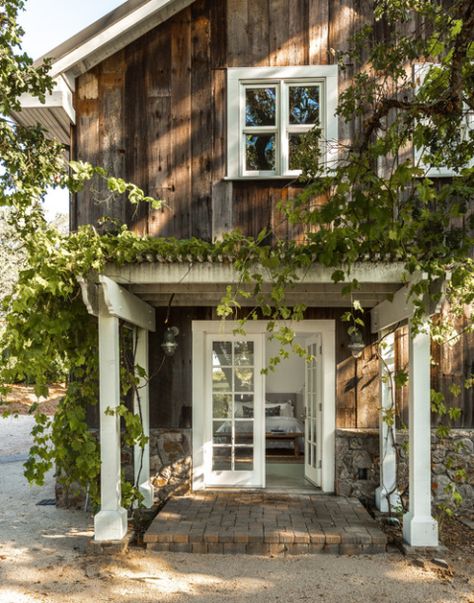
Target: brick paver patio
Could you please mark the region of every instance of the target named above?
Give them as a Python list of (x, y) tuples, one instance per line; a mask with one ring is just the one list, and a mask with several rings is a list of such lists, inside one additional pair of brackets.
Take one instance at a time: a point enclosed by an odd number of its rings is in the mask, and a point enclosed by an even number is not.
[(171, 499), (153, 521), (144, 538), (148, 550), (176, 552), (270, 554), (274, 555), (320, 553), (349, 554), (385, 552), (386, 546), (386, 537), (362, 505), (357, 499), (319, 494), (278, 494), (262, 492), (204, 492)]

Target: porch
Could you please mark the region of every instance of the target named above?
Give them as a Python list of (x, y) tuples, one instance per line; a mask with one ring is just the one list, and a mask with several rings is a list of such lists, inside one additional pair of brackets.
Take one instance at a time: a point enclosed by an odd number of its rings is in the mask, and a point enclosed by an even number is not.
[[(224, 285), (237, 282), (237, 275), (230, 264), (200, 263), (196, 264), (151, 262), (120, 267), (109, 266), (103, 275), (91, 281), (82, 281), (83, 299), (90, 313), (98, 317), (100, 364), (101, 511), (95, 516), (95, 540), (102, 541), (122, 539), (126, 531), (126, 512), (121, 505), (120, 486), (120, 423), (118, 415), (108, 412), (120, 403), (119, 347), (119, 322), (123, 321), (135, 327), (136, 363), (148, 373), (148, 333), (156, 330), (155, 308), (174, 302), (183, 307), (199, 302), (216, 305)], [(410, 330), (409, 356), (410, 506), (403, 519), (404, 537), (411, 546), (436, 546), (438, 542), (437, 525), (431, 514), (430, 467), (430, 336), (428, 327), (417, 333), (412, 332), (411, 325), (414, 303), (407, 299), (408, 288), (402, 285), (401, 268), (396, 265), (373, 265), (361, 264), (353, 274), (361, 284), (360, 298), (371, 311), (372, 332), (384, 338), (384, 346), (380, 352), (379, 425), (380, 455), (380, 485), (375, 494), (378, 508), (383, 512), (398, 507), (399, 500), (396, 484), (396, 457), (394, 445), (394, 432), (383, 419), (392, 406), (393, 374), (389, 369), (393, 364), (394, 346), (390, 326), (407, 322)], [(321, 477), (311, 481), (321, 486), (324, 493), (335, 492), (335, 394), (334, 379), (335, 361), (324, 372), (324, 393), (319, 405), (321, 433), (321, 461), (310, 464), (321, 471)], [(330, 271), (316, 266), (303, 275), (292, 291), (300, 303), (316, 306), (343, 307), (344, 301), (338, 286), (332, 283)], [(203, 481), (205, 462), (213, 439), (204, 430), (210, 428), (211, 421), (204, 422), (208, 412), (197, 413), (197, 405), (193, 402), (193, 484), (194, 491), (206, 488), (221, 484)], [(143, 495), (146, 507), (152, 507), (154, 494), (150, 478), (149, 444), (143, 450), (135, 449), (135, 481)], [(141, 411), (144, 434), (150, 433), (148, 380), (139, 375), (140, 398), (135, 400), (135, 411)], [(192, 359), (209, 357), (203, 342), (196, 335), (192, 339)], [(265, 497), (254, 507), (261, 508), (262, 546), (275, 543), (265, 542)], [(194, 399), (204, 379), (204, 371), (194, 371), (192, 389)], [(333, 355), (335, 340), (332, 335), (321, 342), (323, 349)], [(259, 458), (255, 456), (248, 472), (255, 476), (263, 461), (262, 453)], [(351, 531), (343, 529), (335, 543), (325, 539), (322, 546), (352, 544), (342, 540), (342, 534)], [(157, 522), (167, 517), (173, 530), (173, 512), (169, 507)], [(254, 487), (259, 485), (236, 480), (233, 486)], [(169, 540), (155, 544), (194, 544), (189, 541), (175, 542)], [(231, 470), (235, 470), (235, 451), (231, 452)], [(202, 544), (240, 544), (236, 542), (221, 542), (214, 543), (203, 540)], [(254, 320), (247, 330), (261, 327)], [(391, 303), (385, 299), (389, 290), (393, 297)], [(185, 520), (191, 527), (193, 514)], [(293, 542), (289, 544), (315, 544), (311, 542)], [(260, 374), (259, 367), (255, 364), (255, 375)], [(352, 523), (344, 523), (341, 528), (350, 527)], [(258, 399), (264, 400), (263, 388)], [(436, 309), (426, 308), (427, 315)], [(221, 441), (216, 441), (216, 446), (224, 446)], [(359, 542), (370, 546), (375, 542)], [(263, 404), (258, 411), (263, 416)], [(335, 522), (330, 528), (340, 528)], [(235, 509), (235, 523), (239, 513)], [(181, 518), (181, 510), (175, 514)]]
[(178, 552), (226, 554), (251, 554), (268, 555), (329, 553), (334, 554), (369, 554), (386, 552), (386, 537), (361, 503), (356, 499), (317, 493), (295, 494), (248, 491), (217, 492), (203, 491), (188, 496), (172, 498), (154, 520), (144, 538), (148, 550)]

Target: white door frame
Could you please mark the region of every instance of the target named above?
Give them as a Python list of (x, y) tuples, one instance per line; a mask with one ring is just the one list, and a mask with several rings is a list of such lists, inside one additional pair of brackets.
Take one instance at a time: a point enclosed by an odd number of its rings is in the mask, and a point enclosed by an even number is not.
[[(283, 324), (299, 335), (321, 334), (322, 342), (322, 424), (321, 447), (322, 452), (321, 485), (322, 492), (335, 492), (335, 442), (336, 420), (336, 350), (335, 339), (336, 327), (335, 320), (303, 320), (295, 322), (276, 323), (276, 327)], [(210, 444), (207, 436), (205, 404), (206, 389), (205, 372), (206, 335), (232, 335), (234, 330), (241, 327), (239, 321), (192, 321), (193, 343), (192, 367), (193, 403), (193, 474), (192, 484), (193, 490), (201, 490), (205, 488), (205, 460)], [(250, 321), (245, 326), (246, 334), (265, 334), (267, 321)]]
[[(304, 471), (304, 478), (318, 487), (321, 487), (322, 459), (322, 369), (322, 336), (318, 333), (305, 340), (306, 353), (312, 354), (308, 350), (309, 346), (316, 345), (316, 350), (313, 354), (314, 358), (309, 362), (306, 363), (305, 372), (304, 395), (305, 417), (305, 448)], [(316, 421), (315, 430), (316, 434), (313, 434), (313, 442), (310, 443), (311, 419), (313, 413)], [(315, 466), (313, 467), (311, 463), (311, 456), (308, 452), (314, 444), (314, 437), (316, 444), (311, 452), (315, 452)], [(317, 401), (315, 406), (309, 400), (309, 396), (317, 394)], [(309, 372), (315, 370), (317, 376), (312, 384), (313, 378), (309, 379)], [(307, 412), (310, 408), (314, 412)], [(316, 385), (316, 391), (312, 388)]]

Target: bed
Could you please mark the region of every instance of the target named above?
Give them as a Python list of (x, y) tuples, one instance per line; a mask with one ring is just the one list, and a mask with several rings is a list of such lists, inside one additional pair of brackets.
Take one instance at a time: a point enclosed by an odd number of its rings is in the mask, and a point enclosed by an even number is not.
[[(289, 450), (294, 453), (304, 450), (304, 436), (284, 437), (284, 434), (304, 434), (304, 423), (295, 416), (295, 406), (296, 394), (267, 394), (265, 405), (265, 431), (267, 435), (266, 442), (266, 450)], [(251, 404), (243, 402), (235, 402), (235, 418), (251, 418), (253, 414), (253, 409)], [(253, 421), (235, 421), (235, 432), (239, 434), (251, 433), (253, 429)], [(217, 434), (222, 434), (222, 442), (227, 441), (231, 431), (231, 422), (224, 422), (217, 430)], [(271, 434), (277, 436), (272, 438)]]

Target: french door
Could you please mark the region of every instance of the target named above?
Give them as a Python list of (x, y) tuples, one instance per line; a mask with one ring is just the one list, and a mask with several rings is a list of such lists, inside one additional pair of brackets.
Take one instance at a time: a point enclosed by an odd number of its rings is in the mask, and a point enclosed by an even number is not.
[(322, 340), (321, 335), (317, 335), (306, 341), (306, 351), (310, 358), (306, 363), (305, 376), (305, 478), (317, 486), (321, 486), (322, 462)]
[(265, 438), (264, 433), (264, 377), (261, 372), (263, 367), (263, 335), (247, 336), (223, 336), (208, 334), (206, 342), (206, 360), (205, 364), (206, 382), (206, 421), (207, 443), (205, 457), (205, 486), (264, 487)]

